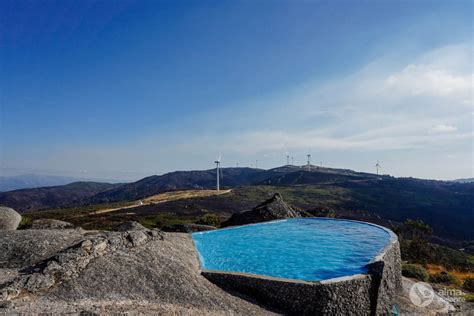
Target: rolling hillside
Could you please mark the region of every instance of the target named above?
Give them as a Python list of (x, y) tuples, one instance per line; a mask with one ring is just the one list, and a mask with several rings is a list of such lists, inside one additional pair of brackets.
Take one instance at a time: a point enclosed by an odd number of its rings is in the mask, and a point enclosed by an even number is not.
[[(106, 203), (141, 199), (149, 196), (169, 191), (188, 189), (211, 189), (215, 188), (216, 182), (216, 173), (215, 169), (200, 171), (178, 171), (169, 173), (159, 176), (151, 176), (130, 184), (126, 184), (117, 188), (98, 194), (91, 199), (91, 202), (95, 204), (100, 203)], [(221, 188), (229, 188), (237, 186), (243, 186), (252, 185), (270, 177), (284, 174), (284, 171), (255, 169), (249, 168), (221, 168)]]
[[(408, 218), (420, 219), (432, 226), (437, 237), (454, 240), (474, 240), (474, 183), (463, 183), (382, 176), (341, 169), (318, 168), (313, 166), (311, 172), (296, 166), (285, 166), (268, 170), (245, 168), (222, 168), (221, 184), (223, 188), (234, 188), (231, 193), (220, 196), (208, 196), (188, 198), (152, 205), (145, 205), (114, 212), (113, 216), (118, 220), (122, 216), (148, 217), (166, 213), (175, 216), (198, 216), (208, 212), (218, 213), (224, 218), (235, 212), (239, 212), (251, 208), (275, 192), (280, 192), (288, 202), (314, 214), (323, 216), (330, 211), (335, 211), (337, 216), (370, 221), (390, 226), (392, 222), (401, 222)], [(145, 198), (168, 191), (213, 189), (215, 185), (215, 169), (202, 171), (179, 171), (157, 176), (148, 177), (136, 182), (120, 185), (85, 183), (0, 193), (0, 203), (15, 208), (22, 212), (30, 212), (42, 209), (76, 207), (75, 212), (83, 205), (102, 205), (118, 203), (118, 207), (125, 203)]]
[(4, 205), (15, 209), (22, 213), (35, 211), (47, 208), (67, 207), (88, 204), (91, 197), (101, 192), (121, 186), (123, 184), (115, 184), (91, 182), (77, 182), (69, 184), (58, 186), (45, 187), (29, 189), (23, 189), (0, 193), (0, 205)]

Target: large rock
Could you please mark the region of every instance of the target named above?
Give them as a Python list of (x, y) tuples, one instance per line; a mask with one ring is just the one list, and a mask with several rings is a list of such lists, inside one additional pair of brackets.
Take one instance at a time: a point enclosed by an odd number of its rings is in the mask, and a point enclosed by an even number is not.
[(14, 210), (10, 208), (6, 207), (0, 207), (0, 230), (16, 230), (21, 220), (21, 215)]
[(33, 221), (30, 228), (32, 229), (36, 229), (40, 230), (43, 229), (69, 229), (74, 228), (74, 225), (68, 222), (52, 219), (38, 219)]
[(245, 211), (241, 213), (236, 213), (232, 215), (230, 219), (222, 224), (222, 226), (231, 226), (262, 222), (281, 219), (300, 217), (310, 217), (311, 215), (304, 211), (299, 210), (283, 201), (282, 197), (279, 193), (275, 193), (273, 197), (267, 200), (250, 211)]
[(11, 304), (2, 309), (0, 305), (0, 313), (15, 314), (60, 313), (77, 314), (82, 312), (102, 314), (118, 313), (145, 314), (202, 315), (265, 315), (273, 313), (250, 301), (231, 294), (210, 282), (200, 274), (199, 265), (191, 237), (187, 234), (167, 234), (154, 229), (122, 232), (101, 232), (86, 237), (77, 244), (62, 251), (38, 265), (29, 268), (9, 282), (0, 286), (0, 300), (9, 300)]
[(0, 231), (0, 268), (20, 268), (28, 266), (50, 257), (60, 251), (76, 243), (83, 238), (82, 230), (38, 230), (26, 229), (28, 230), (4, 231)]

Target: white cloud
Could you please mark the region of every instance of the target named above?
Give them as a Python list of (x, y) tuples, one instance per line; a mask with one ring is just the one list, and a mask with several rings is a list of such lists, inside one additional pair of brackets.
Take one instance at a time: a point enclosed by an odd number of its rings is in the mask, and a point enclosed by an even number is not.
[[(237, 134), (223, 133), (219, 139), (227, 139), (228, 149), (245, 153), (273, 150), (285, 150), (285, 148), (303, 149), (311, 147), (326, 150), (386, 150), (410, 148), (432, 148), (450, 143), (463, 141), (473, 138), (471, 116), (466, 114), (472, 113), (473, 74), (469, 64), (470, 58), (461, 58), (470, 50), (469, 45), (458, 45), (437, 50), (413, 59), (413, 63), (390, 69), (382, 60), (368, 65), (356, 73), (330, 82), (308, 84), (285, 95), (271, 98), (265, 101), (259, 100), (258, 106), (248, 106), (249, 112), (263, 115), (248, 115), (239, 108), (241, 114), (226, 114), (226, 120), (230, 117), (244, 117), (249, 126)], [(228, 124), (232, 130), (232, 119)], [(237, 127), (242, 121), (238, 119)], [(262, 107), (262, 103), (268, 106)]]
[(435, 67), (437, 65), (415, 64), (410, 64), (401, 71), (386, 77), (385, 84), (388, 89), (393, 89), (398, 93), (416, 96), (420, 95), (433, 96), (441, 96), (445, 97), (450, 96), (466, 98), (472, 92), (474, 76), (472, 74), (462, 75), (453, 73), (449, 70)]
[[(309, 82), (292, 90), (231, 106), (223, 105), (213, 112), (185, 117), (180, 121), (181, 133), (172, 133), (163, 129), (130, 143), (108, 144), (90, 151), (61, 149), (54, 159), (49, 159), (52, 151), (48, 148), (42, 160), (65, 168), (88, 168), (92, 165), (97, 170), (106, 168), (143, 172), (210, 167), (220, 151), (227, 165), (230, 159), (244, 165), (244, 160), (252, 162), (275, 159), (275, 163), (284, 162), (287, 153), (293, 155), (297, 152), (303, 157), (309, 151), (317, 151), (345, 167), (359, 168), (352, 156), (358, 156), (366, 159), (385, 154), (387, 159), (391, 159), (393, 151), (397, 151), (397, 158), (416, 151), (416, 158), (410, 157), (411, 162), (418, 158), (423, 164), (436, 153), (445, 160), (448, 152), (456, 157), (456, 166), (466, 166), (463, 172), (468, 174), (472, 159), (471, 146), (465, 145), (473, 142), (472, 63), (469, 44), (440, 49), (412, 59), (406, 64), (393, 66), (393, 61), (380, 59), (366, 66), (356, 73), (326, 82)], [(36, 154), (32, 163), (41, 160)], [(81, 157), (79, 166), (77, 157)]]
[(449, 125), (441, 124), (439, 124), (432, 127), (431, 131), (435, 133), (451, 133), (457, 131), (457, 127)]

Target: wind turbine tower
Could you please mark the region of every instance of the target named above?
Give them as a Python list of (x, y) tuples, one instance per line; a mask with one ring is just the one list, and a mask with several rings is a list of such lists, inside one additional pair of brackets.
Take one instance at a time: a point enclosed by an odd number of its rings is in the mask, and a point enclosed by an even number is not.
[(291, 164), (294, 165), (294, 157), (291, 157)]
[(290, 157), (289, 155), (286, 156), (287, 160), (287, 165), (289, 165)]
[(309, 172), (311, 170), (311, 166), (310, 161), (311, 155), (309, 154), (307, 154), (307, 167)]
[(216, 167), (216, 190), (219, 191), (220, 189), (220, 159), (215, 161)]
[(376, 168), (376, 174), (379, 175), (379, 168), (381, 168), (381, 164), (380, 166), (379, 162), (378, 160), (375, 166)]

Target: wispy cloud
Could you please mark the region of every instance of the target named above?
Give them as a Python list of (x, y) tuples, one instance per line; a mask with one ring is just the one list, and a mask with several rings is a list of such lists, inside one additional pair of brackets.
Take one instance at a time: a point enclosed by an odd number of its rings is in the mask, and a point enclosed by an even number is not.
[[(109, 144), (96, 148), (61, 148), (56, 151), (49, 149), (42, 154), (35, 155), (32, 164), (45, 165), (50, 163), (65, 169), (79, 168), (91, 170), (135, 170), (145, 174), (177, 169), (187, 169), (191, 159), (193, 168), (207, 168), (221, 151), (224, 165), (234, 165), (229, 160), (251, 163), (260, 156), (261, 160), (273, 161), (270, 165), (281, 163), (286, 154), (298, 152), (302, 155), (309, 151), (315, 151), (341, 163), (343, 167), (362, 168), (366, 166), (373, 167), (373, 162), (356, 164), (352, 157), (370, 152), (375, 153), (371, 157), (391, 159), (391, 152), (397, 151), (397, 162), (410, 152), (416, 151), (420, 168), (425, 168), (423, 161), (434, 159), (436, 153), (439, 157), (438, 165), (443, 165), (443, 159), (450, 159), (451, 165), (459, 167), (455, 176), (449, 176), (448, 171), (437, 176), (446, 178), (469, 176), (472, 157), (473, 80), (471, 50), (470, 45), (456, 45), (442, 48), (416, 57), (404, 64), (397, 64), (393, 60), (381, 58), (361, 68), (358, 72), (325, 82), (308, 82), (291, 90), (227, 106), (223, 105), (220, 111), (183, 118), (178, 132), (171, 135), (162, 129), (135, 140), (134, 144)], [(400, 169), (399, 174), (421, 176), (413, 169)], [(444, 169), (431, 167), (425, 172), (436, 178), (436, 171)], [(418, 162), (410, 158), (411, 168)]]
[[(366, 66), (357, 73), (325, 83), (307, 84), (284, 95), (263, 100), (259, 100), (258, 105), (248, 105), (240, 109), (240, 113), (233, 112), (225, 114), (225, 119), (232, 128), (233, 120), (240, 123), (243, 117), (250, 123), (245, 129), (235, 132), (220, 131), (218, 139), (209, 134), (204, 142), (211, 143), (221, 140), (228, 151), (235, 151), (245, 153), (286, 150), (284, 148), (303, 149), (311, 147), (326, 150), (384, 150), (411, 148), (428, 148), (459, 141), (464, 141), (473, 138), (470, 114), (472, 110), (473, 75), (469, 64), (462, 64), (470, 59), (463, 58), (470, 50), (469, 45), (457, 45), (443, 48), (414, 58), (413, 63), (390, 68), (383, 59)], [(204, 146), (203, 142), (197, 139), (190, 146)], [(251, 111), (259, 115), (251, 115)]]
[(432, 132), (437, 133), (451, 133), (457, 131), (457, 127), (449, 125), (441, 124), (440, 124), (433, 126), (432, 131)]

